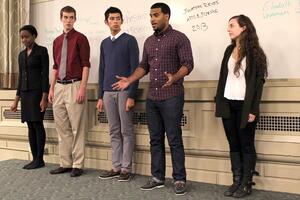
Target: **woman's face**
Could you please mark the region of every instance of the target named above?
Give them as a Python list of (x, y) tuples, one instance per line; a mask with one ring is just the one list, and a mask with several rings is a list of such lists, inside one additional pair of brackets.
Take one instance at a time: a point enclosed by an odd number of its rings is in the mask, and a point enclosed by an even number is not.
[(33, 44), (35, 40), (35, 36), (30, 33), (29, 31), (23, 30), (20, 32), (20, 36), (21, 40), (25, 47), (29, 47)]
[(231, 39), (234, 40), (236, 40), (240, 35), (246, 28), (245, 26), (243, 27), (241, 27), (238, 23), (237, 18), (234, 18), (229, 21), (227, 30)]

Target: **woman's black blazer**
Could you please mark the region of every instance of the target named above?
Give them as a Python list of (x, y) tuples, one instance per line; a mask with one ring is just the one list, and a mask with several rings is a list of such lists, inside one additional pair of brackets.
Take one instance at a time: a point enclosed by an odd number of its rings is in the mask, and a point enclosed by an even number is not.
[[(241, 128), (245, 128), (248, 122), (248, 116), (250, 113), (256, 116), (256, 121), (260, 120), (259, 119), (259, 106), (261, 99), (263, 89), (263, 85), (265, 80), (264, 72), (261, 67), (257, 65), (253, 56), (249, 53), (246, 57), (246, 61), (247, 65), (245, 73), (246, 87), (245, 97), (242, 111)], [(231, 44), (226, 48), (222, 62), (220, 72), (219, 78), (215, 100), (216, 104), (216, 109), (215, 113), (216, 117), (229, 118), (230, 116), (230, 112), (228, 100), (224, 97), (224, 93), (228, 72), (228, 61), (231, 55), (234, 48), (234, 45)]]
[(45, 93), (48, 93), (49, 85), (49, 58), (47, 48), (34, 44), (31, 54), (27, 57), (27, 54), (26, 49), (20, 52), (18, 60), (19, 62), (19, 75), (18, 82), (17, 95), (20, 96), (20, 91), (41, 90)]

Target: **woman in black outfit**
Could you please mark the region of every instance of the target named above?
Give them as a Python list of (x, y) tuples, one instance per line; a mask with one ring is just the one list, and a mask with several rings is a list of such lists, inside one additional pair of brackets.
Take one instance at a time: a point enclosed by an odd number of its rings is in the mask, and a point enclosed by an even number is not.
[(216, 97), (216, 116), (221, 117), (229, 145), (230, 149), (231, 168), (233, 175), (233, 183), (224, 194), (226, 196), (232, 196), (238, 198), (251, 194), (253, 184), (252, 177), (255, 174), (259, 174), (255, 171), (256, 159), (256, 153), (254, 143), (256, 125), (259, 119), (259, 105), (261, 100), (263, 85), (267, 76), (267, 63), (265, 54), (260, 46), (255, 27), (249, 18), (243, 15), (239, 15), (231, 18), (228, 24), (228, 32), (232, 42), (226, 49), (222, 62), (217, 90)]
[(45, 131), (43, 123), (44, 115), (47, 105), (47, 97), (49, 85), (49, 56), (46, 48), (35, 43), (35, 39), (38, 34), (34, 26), (30, 25), (25, 25), (19, 31), (22, 42), (26, 48), (20, 52), (18, 61), (19, 63), (19, 75), (17, 93), (13, 104), (10, 109), (15, 112), (17, 109), (19, 100), (21, 99), (21, 119), (22, 123), (26, 122), (28, 127), (29, 142), (33, 158), (32, 162), (24, 166), (23, 169), (33, 169), (45, 166), (43, 158), (45, 142)]

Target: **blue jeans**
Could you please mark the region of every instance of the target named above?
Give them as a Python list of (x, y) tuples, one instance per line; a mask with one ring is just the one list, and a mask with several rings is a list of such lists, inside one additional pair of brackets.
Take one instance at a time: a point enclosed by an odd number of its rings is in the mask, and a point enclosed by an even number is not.
[(184, 95), (180, 95), (163, 101), (155, 101), (147, 99), (146, 103), (146, 107), (148, 123), (148, 127), (150, 134), (151, 165), (151, 170), (152, 176), (164, 182), (165, 178), (165, 169), (166, 165), (165, 156), (165, 131), (167, 136), (167, 137), (170, 148), (173, 168), (172, 176), (175, 181), (186, 181), (185, 156), (183, 143), (182, 136), (181, 124), (181, 120), (183, 113)]

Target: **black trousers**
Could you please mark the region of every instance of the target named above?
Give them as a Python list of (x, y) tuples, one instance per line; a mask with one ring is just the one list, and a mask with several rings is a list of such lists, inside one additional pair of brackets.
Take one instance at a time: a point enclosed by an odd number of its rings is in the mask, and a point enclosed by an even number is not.
[(246, 127), (242, 129), (240, 128), (242, 111), (244, 101), (234, 100), (227, 100), (229, 101), (230, 109), (230, 118), (222, 118), (222, 120), (226, 135), (228, 142), (229, 142), (230, 152), (239, 152), (242, 154), (256, 154), (255, 145), (254, 146), (255, 132), (256, 123), (255, 121), (250, 123), (248, 123)]
[(45, 145), (45, 141), (46, 135), (43, 123), (43, 121), (38, 121), (36, 122), (28, 122), (27, 121), (29, 142), (33, 158), (33, 161), (39, 162), (43, 162), (44, 149)]

